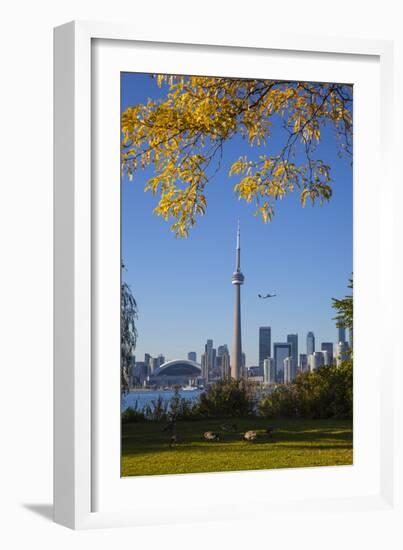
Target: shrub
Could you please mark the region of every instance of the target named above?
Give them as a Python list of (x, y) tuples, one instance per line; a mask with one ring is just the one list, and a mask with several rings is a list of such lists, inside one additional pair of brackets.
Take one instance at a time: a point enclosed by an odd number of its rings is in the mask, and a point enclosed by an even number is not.
[(258, 408), (260, 415), (267, 417), (285, 416), (290, 417), (300, 416), (307, 418), (352, 418), (353, 412), (353, 368), (352, 359), (344, 362), (339, 366), (328, 366), (322, 367), (312, 372), (299, 374), (294, 382), (290, 384), (277, 386), (271, 392), (260, 401)]
[(137, 406), (137, 402), (134, 407), (129, 407), (122, 412), (121, 415), (121, 420), (122, 424), (124, 424), (136, 422), (142, 422), (146, 420), (145, 416), (144, 411), (143, 409), (138, 409)]
[(174, 396), (170, 399), (169, 404), (169, 409), (168, 416), (170, 420), (185, 420), (194, 419), (198, 418), (199, 414), (197, 409), (197, 405), (179, 395), (179, 390), (178, 386), (175, 390)]
[(271, 393), (261, 399), (258, 405), (258, 411), (261, 416), (268, 417), (282, 417), (280, 416), (291, 417), (298, 416), (298, 399), (295, 390), (289, 385), (280, 385), (273, 389)]
[(221, 417), (242, 417), (254, 414), (254, 398), (252, 386), (246, 382), (241, 380), (225, 379), (217, 382), (208, 387), (206, 391), (201, 394), (196, 409), (198, 414), (202, 417), (208, 418)]
[(168, 405), (161, 395), (155, 400), (154, 400), (148, 405), (143, 409), (146, 419), (152, 421), (165, 421), (168, 416)]

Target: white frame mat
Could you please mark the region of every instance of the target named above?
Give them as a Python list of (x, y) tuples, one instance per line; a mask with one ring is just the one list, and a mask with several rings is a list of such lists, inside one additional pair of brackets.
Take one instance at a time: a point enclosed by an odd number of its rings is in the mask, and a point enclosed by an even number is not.
[[(154, 36), (146, 30), (118, 24), (75, 22), (55, 28), (55, 312), (54, 481), (55, 521), (72, 528), (81, 528), (234, 519), (280, 514), (309, 513), (394, 510), (393, 369), (397, 367), (398, 349), (394, 344), (381, 349), (380, 342), (397, 335), (398, 308), (394, 296), (397, 284), (393, 267), (398, 243), (395, 232), (396, 186), (391, 173), (393, 101), (392, 46), (391, 42), (304, 36), (271, 35), (250, 40), (225, 33), (219, 39), (206, 32), (200, 40), (186, 36), (186, 29), (178, 36)], [(131, 478), (120, 478), (119, 327), (120, 251), (119, 91), (121, 71), (209, 74), (228, 76), (285, 77), (297, 80), (341, 81), (354, 83), (354, 278), (355, 322), (354, 466), (348, 467), (315, 468)], [(156, 503), (155, 492), (170, 493), (170, 507)], [(197, 502), (190, 499), (196, 488)], [(379, 194), (382, 165), (382, 190)]]

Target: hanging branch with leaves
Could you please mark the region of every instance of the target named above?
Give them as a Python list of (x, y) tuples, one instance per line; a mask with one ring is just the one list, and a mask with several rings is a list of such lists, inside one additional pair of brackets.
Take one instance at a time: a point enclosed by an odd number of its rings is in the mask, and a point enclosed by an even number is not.
[(129, 383), (130, 369), (132, 365), (132, 360), (137, 340), (137, 331), (135, 322), (138, 317), (137, 305), (130, 288), (125, 282), (122, 282), (121, 287), (121, 393), (124, 394), (129, 390)]
[[(331, 167), (316, 156), (316, 147), (320, 141), (323, 128), (327, 125), (332, 127), (338, 141), (338, 155), (352, 155), (352, 86), (343, 84), (311, 83), (286, 81), (155, 75), (156, 85), (167, 88), (166, 97), (130, 107), (123, 112), (121, 124), (122, 137), (121, 144), (122, 171), (132, 180), (138, 170), (151, 166), (154, 173), (145, 188), (160, 197), (155, 212), (166, 220), (173, 219), (172, 229), (177, 236), (187, 236), (198, 215), (204, 214), (207, 205), (205, 191), (206, 185), (220, 168), (224, 145), (236, 135), (240, 135), (249, 147), (257, 146), (261, 152), (256, 161), (244, 154), (230, 166), (229, 175), (238, 177), (234, 188), (240, 199), (256, 203), (256, 211), (266, 223), (272, 219), (275, 202), (291, 192), (299, 190), (301, 204), (329, 201), (332, 194)], [(274, 127), (279, 124), (283, 127), (285, 139), (279, 150), (272, 150), (272, 135)]]
[[(337, 327), (343, 327), (349, 329), (353, 329), (353, 294), (350, 294), (341, 299), (337, 299), (333, 298), (332, 301), (333, 302), (332, 307), (338, 312), (335, 318)], [(353, 279), (350, 278), (348, 288), (353, 289)]]

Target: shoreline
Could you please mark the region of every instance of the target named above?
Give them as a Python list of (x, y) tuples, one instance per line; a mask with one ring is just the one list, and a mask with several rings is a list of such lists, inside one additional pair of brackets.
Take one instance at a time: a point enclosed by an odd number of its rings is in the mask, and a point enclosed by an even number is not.
[[(164, 389), (160, 389), (140, 388), (131, 388), (128, 393), (146, 393), (165, 392), (174, 392), (175, 388)], [(200, 388), (196, 388), (195, 390), (184, 390), (181, 386), (179, 389), (180, 392), (183, 391), (190, 393), (192, 393), (196, 391), (204, 391)]]

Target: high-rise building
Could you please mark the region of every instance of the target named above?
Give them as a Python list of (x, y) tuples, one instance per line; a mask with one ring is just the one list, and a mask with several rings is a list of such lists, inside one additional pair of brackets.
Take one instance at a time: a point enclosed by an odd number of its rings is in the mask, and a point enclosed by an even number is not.
[(216, 369), (215, 376), (221, 378), (227, 378), (226, 371), (226, 361), (229, 360), (229, 353), (228, 346), (225, 344), (217, 347), (216, 362)]
[(287, 343), (291, 344), (291, 359), (292, 357), (291, 366), (291, 378), (293, 381), (297, 373), (298, 363), (298, 334), (290, 334), (288, 335), (287, 336)]
[(259, 377), (263, 377), (263, 368), (259, 367), (261, 366), (255, 365), (257, 366), (250, 366), (246, 369), (248, 378), (252, 377), (254, 378)]
[(286, 384), (292, 382), (294, 378), (293, 373), (293, 358), (291, 357), (286, 357), (283, 362), (284, 382)]
[(241, 355), (242, 359), (241, 375), (241, 378), (247, 378), (247, 372), (246, 359), (246, 355), (243, 351)]
[(305, 372), (307, 369), (307, 354), (299, 354), (299, 369), (301, 372)]
[(145, 353), (144, 359), (144, 363), (148, 366), (150, 362), (151, 356), (149, 353)]
[(154, 358), (149, 354), (145, 354), (145, 359), (144, 363), (149, 366), (148, 367), (149, 374), (153, 374), (159, 367), (165, 363), (165, 357), (161, 354), (158, 355), (158, 357)]
[(136, 378), (141, 385), (143, 385), (144, 381), (146, 380), (149, 373), (149, 365), (144, 362), (136, 362), (135, 368), (134, 369), (134, 373)]
[(322, 342), (321, 346), (321, 350), (322, 352), (326, 351), (327, 353), (327, 357), (328, 363), (324, 363), (328, 365), (329, 365), (333, 363), (333, 343), (331, 342)]
[(308, 365), (309, 369), (311, 372), (315, 370), (324, 365), (324, 357), (323, 352), (314, 352), (308, 356)]
[(205, 374), (204, 378), (208, 381), (214, 376), (214, 372), (216, 367), (216, 350), (213, 346), (213, 339), (208, 339), (205, 346), (205, 350), (204, 354), (205, 358)]
[(352, 350), (353, 348), (353, 329), (354, 328), (350, 327), (348, 333), (349, 331), (349, 345)]
[(274, 358), (269, 357), (264, 360), (263, 365), (263, 372), (264, 384), (273, 384), (276, 382), (275, 369), (275, 365)]
[(220, 369), (221, 367), (221, 376), (223, 379), (227, 379), (231, 377), (230, 358), (230, 356), (228, 352), (224, 352), (220, 357), (221, 361)]
[(149, 373), (152, 374), (156, 371), (159, 365), (158, 363), (158, 359), (156, 358), (150, 357), (149, 362)]
[(235, 299), (234, 322), (233, 348), (231, 358), (231, 376), (235, 379), (239, 379), (242, 374), (242, 347), (241, 324), (241, 295), (240, 290), (241, 286), (244, 282), (244, 276), (241, 271), (240, 262), (240, 226), (238, 221), (236, 255), (235, 270), (232, 276), (232, 283), (235, 289)]
[(263, 366), (263, 362), (265, 358), (271, 357), (271, 326), (264, 326), (259, 328), (259, 366)]
[(192, 351), (188, 353), (188, 360), (190, 360), (196, 362), (197, 362), (197, 353), (193, 351)]
[(346, 340), (346, 334), (345, 327), (338, 327), (338, 342), (345, 342)]
[(215, 348), (212, 349), (210, 368), (211, 377), (213, 378), (215, 377), (217, 373), (215, 372), (217, 367), (217, 356), (216, 358), (217, 353)]
[(229, 354), (229, 350), (227, 345), (225, 344), (217, 347), (217, 357), (220, 356), (225, 355), (223, 354), (227, 353)]
[(201, 358), (201, 377), (205, 380), (203, 381), (208, 382), (208, 372), (207, 357), (206, 353), (202, 353)]
[(330, 354), (329, 351), (325, 350), (322, 350), (321, 352), (323, 356), (323, 362), (324, 366), (331, 366), (333, 363), (333, 354)]
[(315, 338), (314, 333), (310, 331), (307, 335), (307, 354), (308, 356), (314, 353), (315, 351)]
[(275, 367), (275, 374), (276, 382), (280, 383), (284, 383), (284, 359), (287, 357), (291, 357), (291, 344), (287, 343), (273, 343), (273, 351)]
[(339, 365), (343, 361), (347, 360), (348, 358), (348, 351), (349, 347), (347, 342), (339, 342), (336, 346), (336, 350), (335, 354), (336, 364)]

